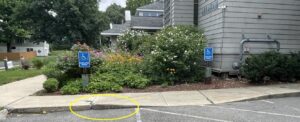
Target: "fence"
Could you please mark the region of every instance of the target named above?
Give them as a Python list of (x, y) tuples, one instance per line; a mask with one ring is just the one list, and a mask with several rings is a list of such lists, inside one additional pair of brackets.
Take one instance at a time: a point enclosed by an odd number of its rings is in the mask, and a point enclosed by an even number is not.
[(8, 60), (20, 60), (21, 57), (23, 57), (27, 60), (28, 60), (32, 59), (37, 56), (37, 53), (35, 52), (14, 52), (10, 53), (0, 53), (0, 60), (2, 60), (6, 58), (8, 58)]

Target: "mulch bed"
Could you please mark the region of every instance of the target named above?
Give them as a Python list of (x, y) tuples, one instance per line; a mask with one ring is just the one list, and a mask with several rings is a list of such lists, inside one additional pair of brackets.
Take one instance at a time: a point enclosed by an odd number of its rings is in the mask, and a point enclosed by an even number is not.
[(208, 84), (202, 82), (200, 83), (196, 83), (182, 84), (171, 86), (163, 87), (160, 85), (155, 85), (148, 87), (145, 89), (137, 89), (123, 88), (123, 92), (127, 93), (128, 92), (132, 93), (151, 92), (157, 92), (174, 91), (187, 91), (200, 90), (215, 89), (232, 88), (246, 87), (251, 86), (251, 85), (246, 82), (237, 81), (231, 80), (226, 80), (228, 81), (222, 80), (224, 81), (212, 81), (212, 83)]
[[(236, 79), (238, 78), (232, 78), (224, 80), (220, 79), (216, 77), (213, 77), (213, 79), (211, 83), (209, 84), (207, 84), (203, 82), (198, 83), (180, 84), (172, 86), (163, 87), (160, 85), (154, 85), (150, 86), (145, 89), (137, 89), (125, 88), (124, 86), (122, 93), (138, 93), (157, 92), (177, 91), (189, 91), (200, 90), (217, 89), (234, 88), (238, 88), (254, 86), (263, 86), (267, 85), (284, 84), (288, 84), (286, 83), (273, 81), (270, 81), (264, 84), (249, 84), (247, 80), (244, 79), (240, 80)], [(50, 93), (46, 93), (45, 91), (41, 91), (37, 93), (36, 92), (35, 96), (52, 96), (61, 95), (60, 92)]]

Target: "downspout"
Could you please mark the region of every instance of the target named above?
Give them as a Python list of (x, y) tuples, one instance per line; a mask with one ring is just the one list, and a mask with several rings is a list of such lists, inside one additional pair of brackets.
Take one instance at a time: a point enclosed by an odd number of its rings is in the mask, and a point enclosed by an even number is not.
[(224, 39), (225, 35), (224, 37), (225, 29), (225, 11), (227, 7), (225, 3), (226, 3), (226, 0), (223, 0), (223, 3), (224, 5), (220, 7), (218, 7), (222, 9), (222, 37), (221, 50), (220, 54), (221, 56), (220, 69), (224, 69), (222, 68), (223, 64), (223, 55), (224, 43)]

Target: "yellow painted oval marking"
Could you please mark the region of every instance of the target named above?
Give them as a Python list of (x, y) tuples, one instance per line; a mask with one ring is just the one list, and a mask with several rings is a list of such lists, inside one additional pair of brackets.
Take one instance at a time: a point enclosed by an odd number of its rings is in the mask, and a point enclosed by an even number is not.
[[(125, 96), (114, 94), (96, 94), (92, 95), (88, 95), (77, 98), (73, 101), (69, 103), (69, 108), (70, 112), (80, 118), (89, 120), (98, 121), (113, 121), (125, 119), (133, 116), (137, 114), (140, 110), (140, 104), (134, 99), (127, 96)], [(82, 115), (76, 112), (72, 109), (72, 106), (82, 100), (91, 98), (93, 97), (112, 97), (120, 99), (124, 99), (129, 101), (135, 105), (136, 107), (135, 111), (134, 112), (127, 115), (114, 118), (95, 118)]]

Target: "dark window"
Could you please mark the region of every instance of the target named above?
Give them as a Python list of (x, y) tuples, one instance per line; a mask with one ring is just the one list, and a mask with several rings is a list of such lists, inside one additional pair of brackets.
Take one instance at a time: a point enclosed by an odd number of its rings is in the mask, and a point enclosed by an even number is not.
[(33, 52), (33, 48), (27, 48), (27, 52)]
[(163, 16), (163, 13), (161, 12), (154, 12), (144, 11), (140, 11), (138, 16), (151, 17), (159, 17)]
[(199, 0), (194, 0), (194, 25), (197, 26), (198, 24), (198, 19), (199, 15), (198, 17), (199, 11), (198, 13), (199, 9), (198, 6), (199, 8)]

